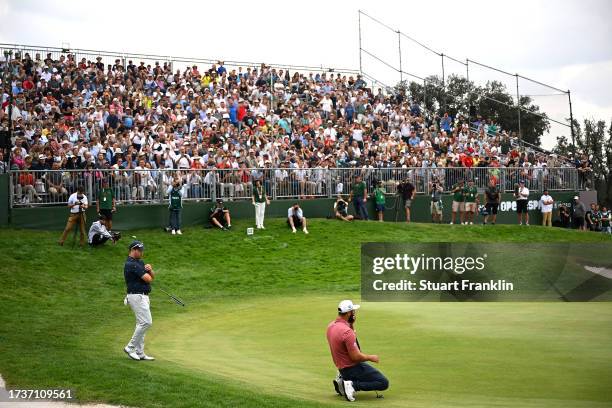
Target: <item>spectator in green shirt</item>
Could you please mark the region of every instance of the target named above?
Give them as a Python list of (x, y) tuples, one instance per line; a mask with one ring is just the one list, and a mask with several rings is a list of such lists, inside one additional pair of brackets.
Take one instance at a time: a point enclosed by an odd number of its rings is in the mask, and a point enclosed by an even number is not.
[(102, 187), (99, 191), (97, 196), (96, 205), (96, 210), (98, 214), (104, 217), (106, 221), (105, 224), (108, 230), (112, 230), (112, 217), (114, 212), (116, 212), (116, 203), (114, 191), (110, 188), (108, 179), (104, 178), (102, 181)]
[(181, 235), (181, 218), (182, 202), (183, 194), (181, 182), (180, 180), (174, 180), (173, 185), (168, 187), (167, 193), (169, 196), (169, 222), (172, 235)]
[(442, 199), (441, 196), (443, 189), (438, 179), (434, 179), (433, 182), (429, 182), (429, 191), (431, 199), (430, 206), (430, 210), (432, 218), (432, 223), (442, 223), (443, 211)]
[(362, 177), (359, 175), (357, 175), (351, 189), (350, 197), (349, 201), (353, 201), (354, 206), (356, 214), (360, 219), (365, 220), (369, 218), (366, 205), (367, 205), (367, 188), (365, 182), (362, 181)]
[(464, 220), (464, 199), (463, 195), (464, 187), (464, 180), (459, 180), (457, 184), (453, 186), (452, 191), (453, 198), (452, 205), (452, 212), (450, 225), (455, 223), (457, 214), (459, 213), (459, 223), (462, 224)]
[(385, 201), (385, 192), (382, 181), (379, 181), (374, 191), (375, 202), (375, 206), (379, 221), (382, 222), (384, 221)]
[(463, 189), (463, 193), (465, 202), (464, 224), (473, 224), (474, 219), (477, 206), (479, 200), (478, 195), (478, 191), (475, 185), (473, 180), (469, 180), (467, 186)]

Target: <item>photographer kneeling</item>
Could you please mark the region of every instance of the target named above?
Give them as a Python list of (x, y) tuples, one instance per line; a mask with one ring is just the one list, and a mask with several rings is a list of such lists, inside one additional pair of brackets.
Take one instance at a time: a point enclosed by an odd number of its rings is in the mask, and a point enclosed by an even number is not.
[(231, 219), (229, 210), (225, 207), (222, 199), (217, 199), (215, 206), (211, 208), (209, 218), (211, 225), (219, 228), (225, 231), (231, 228)]
[(121, 237), (121, 234), (113, 232), (107, 230), (108, 221), (104, 215), (100, 215), (98, 221), (94, 222), (91, 226), (89, 230), (88, 238), (88, 242), (90, 246), (96, 246), (103, 245), (107, 240), (112, 240), (114, 245)]

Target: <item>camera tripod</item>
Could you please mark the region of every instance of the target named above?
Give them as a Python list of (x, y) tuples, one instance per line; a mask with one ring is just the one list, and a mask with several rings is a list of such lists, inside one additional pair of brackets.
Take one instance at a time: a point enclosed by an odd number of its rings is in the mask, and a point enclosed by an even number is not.
[(75, 228), (73, 235), (72, 247), (73, 249), (76, 245), (76, 240), (77, 234), (78, 232), (79, 234), (82, 227), (85, 232), (86, 215), (84, 210), (79, 206), (78, 218), (78, 222)]
[(395, 209), (394, 220), (396, 222), (398, 221), (399, 209), (402, 205), (401, 205), (403, 201), (402, 198), (401, 194), (399, 192), (395, 194), (394, 209)]

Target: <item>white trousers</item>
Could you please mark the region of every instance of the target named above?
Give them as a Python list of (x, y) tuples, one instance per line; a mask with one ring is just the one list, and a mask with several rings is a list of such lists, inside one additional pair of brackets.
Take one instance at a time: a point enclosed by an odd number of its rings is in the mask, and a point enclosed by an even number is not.
[(256, 202), (255, 205), (256, 227), (263, 227), (265, 212), (266, 203), (264, 202)]
[(132, 337), (127, 347), (135, 350), (138, 355), (144, 354), (144, 343), (146, 331), (152, 326), (152, 317), (150, 311), (150, 303), (149, 296), (140, 294), (127, 294), (127, 302), (136, 316), (136, 326)]

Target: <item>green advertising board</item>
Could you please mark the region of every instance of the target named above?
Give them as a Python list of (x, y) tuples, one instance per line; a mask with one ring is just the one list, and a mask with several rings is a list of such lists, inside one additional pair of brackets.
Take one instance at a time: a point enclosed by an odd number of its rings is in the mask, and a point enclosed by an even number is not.
[[(163, 227), (168, 224), (168, 213), (167, 204), (135, 204), (119, 206), (114, 219), (114, 227), (120, 230)], [(18, 228), (60, 230), (64, 227), (68, 214), (67, 206), (16, 208), (11, 210), (10, 226)], [(333, 217), (333, 207), (334, 199), (321, 199), (299, 200), (275, 200), (266, 208), (266, 217), (279, 218), (286, 218), (287, 210), (294, 202), (299, 202), (308, 218), (322, 218)], [(185, 202), (182, 214), (182, 222), (184, 226), (205, 225), (208, 221), (209, 210), (213, 204), (209, 202)], [(498, 224), (512, 224), (517, 222), (515, 209), (516, 205), (511, 194), (503, 194), (497, 219)], [(415, 222), (430, 222), (430, 199), (426, 196), (417, 196), (411, 205), (411, 220)], [(405, 222), (405, 212), (402, 200), (390, 195), (387, 199), (385, 221)], [(254, 208), (249, 200), (241, 201), (225, 202), (234, 219), (254, 219)], [(542, 222), (538, 205), (539, 195), (532, 194), (528, 206), (532, 225)], [(561, 204), (570, 205), (574, 192), (551, 193), (556, 202), (555, 209)], [(443, 222), (450, 222), (452, 198), (446, 194), (443, 198)], [(368, 210), (371, 219), (375, 218), (374, 200), (368, 200)], [(0, 222), (5, 219), (8, 223), (8, 210), (5, 206), (0, 212)], [(95, 218), (95, 210), (91, 209), (86, 213), (90, 222)], [(354, 208), (350, 204), (349, 212), (354, 214)], [(477, 215), (476, 221), (481, 223), (482, 217)], [(553, 220), (557, 215), (555, 210)]]

